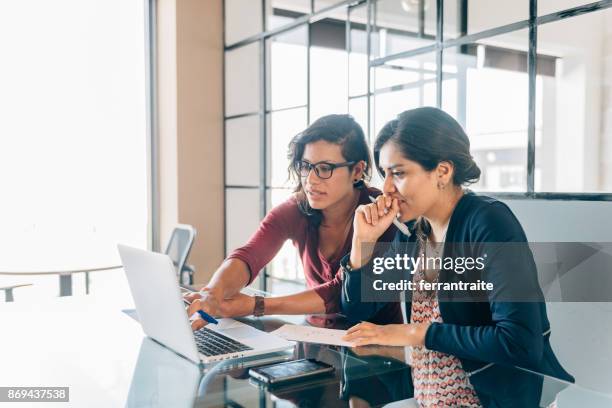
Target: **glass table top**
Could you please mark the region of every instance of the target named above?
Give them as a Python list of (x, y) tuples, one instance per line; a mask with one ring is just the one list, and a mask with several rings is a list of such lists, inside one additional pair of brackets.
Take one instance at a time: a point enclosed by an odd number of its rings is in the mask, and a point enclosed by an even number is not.
[[(201, 367), (183, 358), (143, 334), (141, 327), (134, 318), (133, 305), (122, 300), (91, 295), (59, 298), (43, 302), (0, 303), (0, 325), (3, 331), (0, 350), (0, 386), (70, 386), (70, 402), (61, 406), (109, 407), (114, 406), (143, 407), (354, 407), (383, 406), (410, 398), (410, 367), (406, 363), (404, 347), (370, 347), (354, 348), (298, 343), (292, 351), (250, 359), (226, 361)], [(334, 366), (335, 370), (332, 375), (272, 388), (262, 386), (248, 376), (248, 369), (256, 365), (301, 358), (314, 358)], [(557, 407), (612, 407), (612, 397), (560, 380), (531, 373), (535, 381), (544, 381), (541, 407), (555, 403)], [(239, 319), (261, 330), (272, 331), (287, 322), (345, 329), (347, 324), (340, 316), (319, 316), (306, 320), (301, 315)], [(15, 407), (24, 407), (23, 403), (14, 403)], [(411, 405), (396, 403), (393, 407)]]

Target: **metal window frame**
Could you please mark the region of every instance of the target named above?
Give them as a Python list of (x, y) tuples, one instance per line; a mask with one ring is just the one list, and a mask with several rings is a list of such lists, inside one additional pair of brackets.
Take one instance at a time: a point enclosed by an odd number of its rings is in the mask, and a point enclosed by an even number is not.
[(144, 20), (145, 31), (144, 35), (145, 49), (145, 84), (146, 112), (147, 162), (148, 188), (148, 241), (147, 245), (151, 250), (159, 252), (161, 247), (160, 226), (160, 203), (159, 180), (159, 149), (157, 103), (157, 91), (156, 82), (157, 72), (156, 68), (157, 50), (157, 19), (157, 0), (143, 0), (145, 13)]
[[(231, 44), (224, 45), (223, 74), (223, 107), (224, 127), (223, 153), (225, 158), (226, 150), (225, 122), (229, 120), (251, 115), (259, 115), (261, 120), (259, 139), (261, 143), (260, 185), (256, 187), (249, 186), (227, 185), (224, 170), (224, 200), (228, 188), (260, 189), (260, 212), (261, 218), (265, 217), (267, 204), (267, 191), (273, 187), (267, 185), (267, 171), (268, 147), (267, 132), (269, 127), (267, 115), (278, 110), (268, 109), (267, 62), (266, 40), (270, 38), (303, 26), (307, 26), (307, 88), (306, 105), (284, 108), (277, 111), (306, 107), (308, 124), (311, 120), (311, 98), (310, 91), (311, 79), (310, 62), (311, 34), (310, 25), (336, 9), (346, 8), (346, 30), (347, 58), (351, 48), (350, 31), (351, 27), (350, 14), (352, 9), (359, 6), (366, 6), (367, 19), (365, 27), (368, 68), (367, 73), (367, 93), (359, 96), (367, 98), (367, 133), (371, 144), (373, 121), (372, 97), (379, 91), (372, 91), (372, 69), (397, 59), (429, 53), (436, 53), (436, 107), (442, 107), (442, 67), (445, 49), (465, 45), (484, 39), (524, 29), (528, 30), (527, 72), (529, 76), (528, 89), (528, 108), (527, 187), (525, 192), (483, 192), (496, 197), (506, 199), (569, 200), (588, 201), (612, 201), (612, 192), (597, 193), (541, 192), (535, 191), (535, 108), (537, 64), (537, 36), (538, 26), (598, 11), (612, 7), (612, 0), (602, 0), (539, 16), (537, 14), (537, 0), (529, 0), (529, 18), (467, 35), (467, 0), (459, 0), (459, 12), (460, 32), (458, 38), (444, 39), (444, 0), (436, 0), (436, 29), (435, 42), (429, 45), (378, 58), (372, 58), (372, 47), (373, 17), (377, 0), (344, 0), (314, 12), (314, 0), (310, 4), (310, 14), (300, 16), (293, 21), (282, 26), (266, 31), (266, 0), (259, 0), (262, 8), (262, 32)], [(228, 117), (225, 110), (226, 89), (225, 84), (225, 53), (255, 42), (260, 42), (260, 107), (258, 111), (240, 114)], [(154, 199), (152, 204), (153, 226), (152, 237), (158, 237), (159, 227), (155, 221), (158, 214), (156, 175), (157, 167), (157, 145), (152, 136), (151, 143), (152, 177), (152, 191)], [(419, 31), (423, 36), (424, 1), (421, 0), (419, 7), (420, 26)], [(225, 42), (225, 21), (226, 9), (224, 0), (223, 5), (223, 37)], [(268, 274), (263, 270), (262, 289), (265, 290)], [(227, 234), (227, 222), (224, 216), (224, 228)], [(154, 6), (155, 0), (144, 0)], [(358, 97), (347, 95), (347, 104), (350, 99)], [(153, 83), (149, 80), (149, 85), (154, 93)], [(156, 128), (152, 127), (151, 135), (155, 133)], [(149, 43), (154, 47), (154, 38)], [(153, 110), (155, 106), (153, 101), (150, 108)], [(350, 73), (346, 73), (348, 82)]]

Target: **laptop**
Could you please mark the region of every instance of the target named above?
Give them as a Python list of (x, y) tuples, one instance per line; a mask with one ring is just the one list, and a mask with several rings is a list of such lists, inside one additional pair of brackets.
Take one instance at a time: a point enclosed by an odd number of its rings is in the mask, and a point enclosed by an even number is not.
[(294, 343), (254, 328), (237, 320), (225, 318), (218, 319), (219, 324), (209, 324), (196, 332), (192, 331), (172, 260), (167, 255), (124, 246), (118, 245), (119, 252), (138, 314), (138, 319), (146, 335), (184, 357), (196, 363), (207, 364), (220, 361), (273, 353), (293, 348)]

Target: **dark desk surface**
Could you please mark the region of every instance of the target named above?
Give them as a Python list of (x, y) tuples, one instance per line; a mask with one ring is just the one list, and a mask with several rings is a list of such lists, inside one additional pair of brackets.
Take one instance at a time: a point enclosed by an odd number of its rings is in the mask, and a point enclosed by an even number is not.
[[(70, 386), (70, 403), (61, 406), (110, 407), (114, 406), (155, 407), (193, 407), (292, 407), (357, 407), (380, 406), (409, 397), (407, 386), (411, 370), (404, 360), (404, 347), (370, 347), (358, 349), (302, 343), (298, 343), (292, 353), (273, 357), (277, 359), (315, 358), (333, 365), (336, 369), (334, 375), (272, 389), (262, 387), (248, 377), (248, 370), (253, 361), (231, 361), (201, 368), (144, 336), (139, 324), (122, 311), (134, 306), (118, 300), (98, 298), (90, 295), (54, 299), (47, 302), (0, 304), (0, 326), (3, 331), (0, 353), (0, 386)], [(557, 399), (557, 407), (612, 407), (612, 398), (556, 379), (545, 378), (542, 407)], [(278, 318), (242, 319), (261, 330), (272, 331), (286, 322), (306, 324), (303, 317), (283, 317)], [(347, 324), (340, 319), (320, 319), (315, 324), (343, 329)], [(540, 375), (533, 374), (536, 381)]]

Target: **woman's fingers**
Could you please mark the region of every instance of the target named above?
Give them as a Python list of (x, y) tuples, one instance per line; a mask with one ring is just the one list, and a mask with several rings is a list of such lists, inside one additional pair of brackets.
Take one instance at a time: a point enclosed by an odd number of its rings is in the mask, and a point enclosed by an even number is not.
[(389, 196), (381, 194), (376, 199), (376, 205), (378, 209), (378, 213), (380, 218), (384, 217), (390, 210), (392, 206), (393, 200), (397, 199), (393, 199)]
[(194, 301), (195, 299), (199, 299), (201, 298), (201, 294), (197, 292), (190, 292), (184, 295), (184, 299), (188, 301), (190, 303)]
[(373, 338), (361, 338), (353, 342), (353, 347), (357, 347), (375, 344), (380, 344)]
[(372, 226), (376, 226), (381, 223), (385, 226), (393, 221), (399, 212), (399, 203), (397, 199), (392, 199), (388, 197), (379, 196), (376, 203), (358, 206), (357, 212), (362, 213), (366, 223)]
[(392, 206), (392, 198), (390, 196), (386, 195), (384, 195), (384, 198), (387, 209), (388, 208)]
[(212, 315), (216, 314), (211, 309), (210, 305), (200, 299), (195, 299), (187, 308), (187, 315), (190, 317), (199, 310), (202, 310), (210, 315)]
[(372, 337), (377, 335), (377, 325), (367, 322), (362, 322), (348, 329), (346, 335), (342, 337), (346, 341), (350, 341), (361, 338), (368, 337)]
[(356, 212), (362, 214), (365, 219), (366, 223), (374, 226), (378, 224), (381, 218), (385, 217), (384, 211), (382, 214), (379, 211), (378, 203), (373, 204), (362, 205), (357, 208)]
[(367, 211), (367, 205), (360, 205), (357, 209), (356, 211), (364, 220), (367, 224), (371, 224), (371, 220), (369, 217), (369, 211)]
[(191, 327), (193, 331), (196, 331), (201, 329), (202, 328), (206, 325), (206, 323), (203, 319), (199, 318), (194, 320), (191, 322)]
[(378, 211), (379, 216), (382, 217), (384, 216), (386, 209), (387, 208), (386, 201), (383, 195), (379, 195), (376, 200), (376, 203)]
[(188, 316), (191, 316), (199, 310), (201, 309), (201, 303), (200, 299), (195, 299), (187, 308), (187, 312)]
[(386, 208), (386, 213), (381, 217), (380, 217), (378, 221), (387, 224), (388, 222), (389, 226), (393, 221), (393, 220), (397, 215), (399, 211), (399, 204), (398, 200), (394, 198), (391, 202), (391, 206), (390, 208)]
[(367, 327), (373, 326), (373, 324), (369, 322), (361, 322), (351, 327), (347, 330), (347, 334), (359, 329)]
[(200, 299), (195, 299), (187, 308), (187, 314), (189, 318), (192, 330), (196, 331), (200, 329), (206, 325), (206, 323), (197, 313), (197, 311), (202, 309), (202, 307)]
[(372, 221), (372, 225), (377, 225), (379, 219), (379, 215), (378, 208), (376, 204), (369, 204), (368, 207)]
[(394, 198), (391, 202), (390, 204), (391, 210), (390, 212), (394, 214), (395, 217), (399, 212), (400, 210), (399, 204), (399, 200), (396, 198)]
[(349, 334), (345, 335), (342, 339), (346, 341), (353, 341), (353, 340), (365, 337), (371, 337), (372, 335), (373, 334), (365, 330), (358, 330)]
[(343, 337), (343, 341), (344, 340), (351, 343), (355, 346), (357, 345), (370, 344), (381, 344), (381, 340), (379, 337), (377, 332), (369, 331), (361, 331), (361, 330), (349, 335)]

